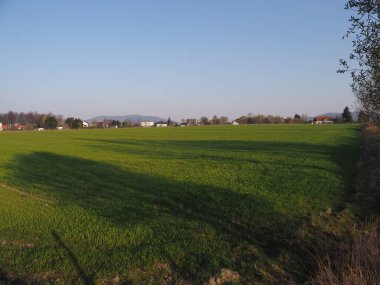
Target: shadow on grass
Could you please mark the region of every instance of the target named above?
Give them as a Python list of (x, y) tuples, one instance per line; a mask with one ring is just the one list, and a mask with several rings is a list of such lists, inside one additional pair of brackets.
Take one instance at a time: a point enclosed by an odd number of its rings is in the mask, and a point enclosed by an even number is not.
[(13, 285), (18, 285), (29, 284), (30, 282), (26, 280), (19, 278), (12, 277), (0, 268), (0, 284)]
[(259, 245), (270, 255), (277, 254), (282, 246), (281, 242), (291, 231), (292, 226), (286, 216), (276, 212), (270, 202), (258, 195), (240, 193), (227, 189), (172, 180), (165, 177), (153, 176), (132, 172), (109, 164), (73, 157), (60, 155), (44, 152), (37, 152), (32, 154), (16, 156), (10, 167), (13, 171), (7, 182), (22, 188), (48, 195), (63, 205), (77, 205), (117, 225), (125, 226), (143, 223), (151, 224), (162, 217), (200, 222), (211, 226), (222, 236), (229, 241), (244, 241)]
[(82, 268), (78, 261), (78, 260), (75, 255), (72, 251), (63, 241), (56, 231), (52, 230), (51, 233), (52, 236), (56, 242), (58, 246), (64, 250), (71, 262), (75, 268), (79, 277), (80, 277), (83, 282), (83, 284), (90, 285), (94, 284), (94, 281), (92, 277), (86, 275), (85, 271)]
[[(276, 192), (282, 195), (284, 189), (278, 181), (288, 181), (292, 182), (303, 180), (307, 177), (311, 180), (318, 179), (318, 185), (328, 185), (332, 182), (331, 176), (341, 177), (342, 188), (347, 189), (345, 193), (338, 193), (342, 196), (336, 207), (342, 208), (344, 203), (354, 190), (352, 186), (357, 160), (359, 156), (359, 137), (350, 136), (336, 138), (332, 137), (334, 142), (318, 143), (270, 141), (216, 140), (135, 140), (131, 139), (121, 140), (77, 138), (88, 143), (88, 147), (106, 152), (112, 152), (120, 154), (130, 154), (149, 159), (161, 161), (170, 160), (209, 162), (219, 165), (225, 164), (235, 166), (241, 164), (262, 165), (261, 169), (267, 177), (276, 176), (277, 179), (270, 179), (271, 191)], [(305, 196), (310, 195), (309, 191), (305, 191)], [(320, 189), (323, 191), (331, 191), (326, 188)]]
[[(239, 193), (226, 189), (177, 181), (163, 177), (139, 174), (107, 164), (89, 160), (43, 152), (18, 155), (9, 166), (13, 174), (7, 178), (9, 183), (28, 191), (41, 193), (57, 201), (58, 205), (76, 205), (118, 226), (127, 226), (145, 224), (153, 230), (163, 248), (170, 247), (174, 235), (177, 245), (181, 245), (177, 252), (168, 253), (172, 264), (177, 272), (184, 278), (200, 282), (212, 272), (216, 272), (222, 266), (238, 266), (232, 263), (233, 248), (239, 245), (253, 245), (270, 256), (276, 256), (287, 246), (300, 220), (291, 220), (286, 215), (278, 213), (266, 199), (257, 195)], [(55, 240), (68, 255), (80, 278), (89, 282), (88, 276), (97, 273), (88, 268), (81, 268), (75, 255), (57, 235), (53, 233)], [(210, 226), (215, 234), (205, 239), (203, 229)], [(160, 259), (160, 248), (149, 253), (155, 255), (154, 259)], [(198, 225), (196, 231), (188, 231), (194, 224)], [(96, 252), (92, 255), (96, 258)]]
[[(247, 156), (247, 154), (263, 154), (275, 157), (288, 157), (293, 158), (298, 156), (305, 158), (326, 158), (330, 159), (339, 166), (344, 167), (344, 160), (352, 158), (346, 154), (358, 150), (358, 141), (354, 142), (351, 138), (343, 138), (333, 145), (313, 144), (309, 143), (289, 142), (261, 141), (247, 141), (225, 140), (221, 141), (213, 140), (191, 140), (187, 141), (175, 140), (102, 140), (95, 139), (80, 138), (79, 140), (90, 142), (89, 147), (101, 150), (145, 156), (152, 158), (167, 159), (205, 159), (220, 162), (242, 163), (246, 162), (253, 163), (260, 163), (261, 161)], [(296, 167), (301, 166), (290, 162), (293, 160), (287, 159), (287, 166), (292, 166)], [(308, 167), (318, 170), (323, 170), (323, 168), (316, 166), (308, 165)]]
[[(217, 264), (211, 270), (218, 270), (222, 266), (240, 267), (236, 263), (247, 263), (252, 269), (255, 265), (255, 259), (239, 260), (232, 252), (235, 247), (248, 244), (257, 247), (268, 256), (277, 258), (283, 251), (292, 248), (290, 242), (294, 237), (298, 228), (305, 222), (305, 217), (288, 216), (278, 211), (271, 201), (257, 193), (243, 194), (230, 189), (176, 180), (165, 177), (138, 173), (101, 162), (45, 152), (36, 152), (31, 154), (20, 154), (6, 167), (12, 171), (7, 182), (25, 190), (41, 192), (53, 198), (61, 205), (76, 205), (107, 220), (117, 226), (124, 226), (162, 223), (166, 221), (175, 226), (172, 231), (178, 240), (193, 240), (187, 248), (181, 248), (180, 255), (188, 257), (181, 261), (176, 260), (176, 256), (170, 257), (176, 268), (185, 278), (199, 281), (209, 274), (211, 264)], [(106, 142), (110, 144), (102, 147), (112, 151), (133, 151), (141, 155), (157, 155), (163, 158), (172, 155), (181, 159), (194, 159), (194, 154), (190, 150), (198, 150), (198, 155), (203, 155), (209, 159), (226, 159), (233, 163), (239, 163), (240, 158), (224, 157), (216, 153), (200, 153), (204, 150), (216, 150), (220, 152), (262, 152), (291, 157), (299, 154), (314, 158), (320, 156), (329, 158), (339, 166), (346, 175), (349, 171), (349, 165), (344, 163), (352, 158), (345, 153), (354, 149), (350, 144), (333, 147), (303, 144), (232, 141), (100, 141), (96, 141), (94, 146), (99, 147)], [(216, 238), (210, 238), (210, 248), (216, 248), (205, 253), (195, 252), (197, 238), (190, 238), (203, 233), (180, 231), (191, 223), (208, 226), (214, 230)], [(84, 270), (79, 265), (74, 253), (69, 251), (71, 260), (82, 280), (88, 280)], [(166, 243), (173, 242), (162, 232), (154, 232)], [(219, 247), (212, 245), (222, 241), (227, 246), (222, 253)], [(134, 149), (129, 146), (145, 147), (149, 149)], [(64, 245), (63, 240), (55, 238), (58, 243)]]

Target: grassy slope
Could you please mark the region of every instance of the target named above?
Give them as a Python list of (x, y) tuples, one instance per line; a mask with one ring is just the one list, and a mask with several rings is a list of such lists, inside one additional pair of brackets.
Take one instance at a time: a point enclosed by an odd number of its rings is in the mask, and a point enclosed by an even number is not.
[[(160, 129), (133, 129), (6, 133), (0, 133), (0, 260), (1, 270), (21, 277), (50, 278), (67, 282), (97, 281), (115, 277), (128, 278), (136, 283), (143, 278), (156, 278), (164, 264), (169, 264), (178, 278), (198, 283), (225, 267), (235, 269), (242, 275), (244, 283), (256, 280), (268, 281), (274, 264), (292, 273), (295, 278), (301, 278), (307, 268), (300, 262), (303, 258), (292, 250), (297, 231), (315, 214), (342, 204), (349, 189), (358, 155), (358, 125), (306, 126), (255, 126)], [(26, 192), (34, 196), (25, 196), (15, 193), (12, 189)]]

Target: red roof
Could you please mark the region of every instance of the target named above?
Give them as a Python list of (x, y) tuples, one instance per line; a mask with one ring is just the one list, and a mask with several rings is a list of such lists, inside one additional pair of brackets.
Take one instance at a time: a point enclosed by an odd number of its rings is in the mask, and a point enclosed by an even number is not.
[(316, 119), (316, 121), (333, 121), (334, 118), (329, 116), (318, 116), (314, 119)]

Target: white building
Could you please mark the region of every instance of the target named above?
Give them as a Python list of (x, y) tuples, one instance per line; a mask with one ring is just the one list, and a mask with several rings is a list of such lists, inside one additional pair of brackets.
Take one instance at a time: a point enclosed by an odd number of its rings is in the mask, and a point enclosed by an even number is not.
[(156, 127), (167, 127), (167, 123), (158, 123), (157, 122)]
[(143, 127), (150, 127), (154, 126), (154, 122), (150, 122), (146, 121), (145, 122), (141, 122), (140, 125)]
[(334, 124), (334, 121), (328, 120), (325, 120), (321, 121), (316, 121), (315, 124)]
[(87, 128), (89, 127), (89, 123), (84, 121), (82, 123), (82, 127)]
[(0, 121), (0, 131), (3, 131), (2, 121), (1, 123)]
[(233, 120), (232, 125), (238, 125), (240, 124), (236, 121), (234, 121)]

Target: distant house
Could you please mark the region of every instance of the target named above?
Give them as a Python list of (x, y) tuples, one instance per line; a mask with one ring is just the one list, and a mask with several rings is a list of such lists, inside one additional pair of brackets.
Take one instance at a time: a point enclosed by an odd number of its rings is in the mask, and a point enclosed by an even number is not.
[(239, 125), (239, 124), (235, 119), (232, 123), (232, 125)]
[(82, 127), (87, 128), (89, 127), (89, 123), (85, 121), (82, 122)]
[(140, 125), (142, 127), (150, 127), (154, 126), (155, 123), (153, 122), (147, 121), (143, 121), (145, 122), (141, 122)]
[(186, 125), (189, 126), (193, 126), (198, 125), (198, 120), (196, 119), (186, 119)]
[(63, 130), (64, 129), (63, 126), (59, 126), (58, 125), (57, 130)]
[(103, 122), (93, 121), (92, 123), (92, 127), (97, 128), (103, 128), (104, 123)]
[(19, 130), (24, 130), (25, 128), (25, 126), (21, 124), (17, 123), (13, 125), (13, 128)]
[(3, 124), (2, 127), (3, 130), (10, 130), (12, 127), (12, 125), (10, 124)]
[(44, 131), (44, 128), (38, 128), (37, 131)]
[(329, 116), (318, 116), (314, 118), (313, 124), (333, 124), (334, 122), (334, 118), (333, 118)]
[(167, 127), (168, 126), (167, 122), (161, 121), (154, 124), (156, 125), (154, 126), (159, 127)]
[(111, 127), (112, 123), (112, 120), (106, 119), (103, 120), (103, 125), (102, 126), (103, 128), (107, 128)]
[(0, 131), (3, 131), (3, 126), (1, 121), (0, 124)]

